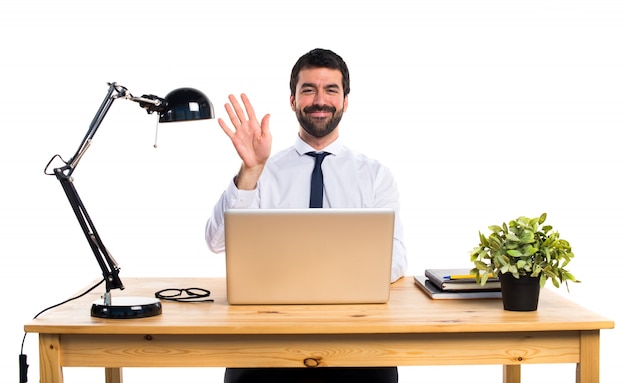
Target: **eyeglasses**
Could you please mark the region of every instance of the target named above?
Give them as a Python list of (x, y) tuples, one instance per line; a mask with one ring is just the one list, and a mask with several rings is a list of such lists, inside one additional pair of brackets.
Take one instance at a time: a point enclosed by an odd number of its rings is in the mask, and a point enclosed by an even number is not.
[(184, 302), (212, 302), (215, 300), (207, 298), (212, 294), (209, 290), (201, 288), (191, 287), (193, 288), (186, 288), (182, 289), (176, 288), (170, 288), (161, 290), (156, 292), (155, 295), (156, 298), (169, 301)]

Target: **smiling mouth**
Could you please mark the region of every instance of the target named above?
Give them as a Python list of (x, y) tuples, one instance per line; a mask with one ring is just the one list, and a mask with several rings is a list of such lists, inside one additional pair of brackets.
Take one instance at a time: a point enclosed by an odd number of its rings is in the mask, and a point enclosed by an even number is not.
[(311, 105), (313, 106), (306, 107), (302, 110), (308, 114), (323, 113), (334, 113), (336, 109), (333, 107), (329, 105), (323, 105), (325, 106), (319, 105)]
[(308, 113), (311, 117), (316, 118), (324, 118), (328, 116), (332, 115), (332, 113), (328, 111), (322, 111), (316, 110), (318, 111), (313, 111)]

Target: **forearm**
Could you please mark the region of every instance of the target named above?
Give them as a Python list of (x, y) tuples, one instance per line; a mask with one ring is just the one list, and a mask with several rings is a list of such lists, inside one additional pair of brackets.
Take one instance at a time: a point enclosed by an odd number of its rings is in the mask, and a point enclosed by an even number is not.
[(211, 217), (207, 221), (205, 229), (205, 239), (210, 250), (216, 253), (224, 251), (224, 212), (229, 209), (236, 208), (255, 208), (259, 206), (258, 195), (257, 190), (239, 190), (232, 179), (229, 183), (226, 189), (222, 194), (220, 198), (214, 206)]

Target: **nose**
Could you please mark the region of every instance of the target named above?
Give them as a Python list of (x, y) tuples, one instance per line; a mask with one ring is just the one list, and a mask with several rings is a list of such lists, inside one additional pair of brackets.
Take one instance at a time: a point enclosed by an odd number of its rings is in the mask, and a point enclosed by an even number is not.
[(322, 105), (326, 104), (324, 102), (323, 92), (316, 92), (315, 96), (313, 100), (313, 104), (316, 105)]

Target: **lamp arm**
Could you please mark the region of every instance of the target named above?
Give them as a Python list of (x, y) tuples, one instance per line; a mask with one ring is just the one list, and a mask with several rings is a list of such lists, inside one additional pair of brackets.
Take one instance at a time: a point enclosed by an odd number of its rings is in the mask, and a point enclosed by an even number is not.
[(55, 175), (60, 182), (85, 236), (89, 244), (102, 271), (106, 286), (106, 292), (104, 298), (105, 304), (110, 305), (110, 291), (114, 289), (124, 290), (124, 286), (119, 276), (120, 267), (106, 248), (101, 239), (78, 193), (75, 188), (71, 177), (64, 173), (62, 168), (58, 168), (53, 170)]
[(166, 106), (166, 101), (158, 96), (150, 95), (144, 95), (140, 97), (136, 97), (129, 93), (127, 88), (116, 83), (109, 83), (109, 89), (105, 98), (93, 119), (87, 132), (80, 144), (76, 152), (70, 159), (63, 168), (63, 172), (69, 176), (72, 174), (82, 157), (90, 146), (91, 142), (104, 118), (115, 100), (119, 98), (124, 98), (136, 102), (150, 114), (154, 112), (160, 113), (164, 111)]
[[(72, 175), (80, 160), (90, 146), (92, 140), (108, 111), (115, 100), (119, 98), (126, 98), (139, 103), (150, 113), (157, 110), (164, 101), (156, 96), (147, 96), (136, 98), (129, 94), (126, 88), (115, 83), (109, 83), (109, 88), (105, 98), (93, 119), (85, 136), (81, 142), (75, 154), (68, 161), (64, 161), (64, 166), (53, 169), (53, 173), (60, 182), (85, 236), (101, 269), (106, 285), (106, 293), (104, 297), (105, 304), (110, 305), (111, 301), (110, 294), (111, 289), (125, 289), (119, 275), (119, 266), (104, 245), (79, 195), (74, 186)], [(48, 170), (53, 160), (60, 156), (54, 156), (47, 165), (44, 173), (51, 175)]]
[(109, 88), (106, 96), (93, 119), (85, 136), (81, 142), (75, 154), (67, 161), (66, 166), (60, 168), (68, 177), (72, 174), (82, 157), (90, 146), (92, 140), (107, 113), (113, 103), (117, 98), (125, 96), (127, 92), (126, 88), (115, 83), (109, 83)]

